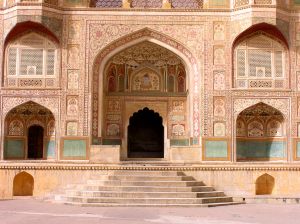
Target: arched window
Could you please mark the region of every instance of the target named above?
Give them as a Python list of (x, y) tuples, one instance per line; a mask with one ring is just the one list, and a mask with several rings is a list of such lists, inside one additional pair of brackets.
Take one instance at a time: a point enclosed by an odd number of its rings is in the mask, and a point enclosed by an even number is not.
[(238, 44), (235, 48), (234, 54), (235, 74), (235, 88), (250, 88), (254, 89), (261, 88), (287, 88), (287, 74), (285, 65), (287, 56), (285, 47), (278, 41), (267, 36), (262, 33), (258, 33), (253, 36), (246, 39)]
[(6, 49), (6, 53), (5, 86), (10, 87), (55, 87), (55, 79), (58, 75), (59, 68), (58, 63), (58, 50), (56, 45), (49, 39), (35, 33), (29, 33), (9, 43)]

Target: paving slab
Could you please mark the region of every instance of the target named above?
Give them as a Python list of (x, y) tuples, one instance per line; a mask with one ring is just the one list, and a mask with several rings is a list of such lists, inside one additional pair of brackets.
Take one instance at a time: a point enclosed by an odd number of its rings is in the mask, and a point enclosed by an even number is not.
[(294, 224), (299, 224), (300, 216), (300, 204), (247, 204), (231, 206), (208, 208), (173, 208), (159, 207), (155, 208), (139, 207), (96, 207), (81, 207), (58, 204), (54, 204), (47, 202), (31, 199), (17, 199), (15, 200), (6, 200), (0, 201), (0, 224), (87, 224), (164, 224), (270, 224), (281, 224), (285, 223)]

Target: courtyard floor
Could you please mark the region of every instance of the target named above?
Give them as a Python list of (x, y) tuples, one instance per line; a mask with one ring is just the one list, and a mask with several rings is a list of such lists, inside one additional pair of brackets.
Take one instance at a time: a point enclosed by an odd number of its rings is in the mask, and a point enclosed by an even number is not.
[(77, 224), (81, 223), (88, 224), (130, 224), (207, 224), (254, 224), (258, 223), (275, 224), (300, 224), (300, 205), (251, 204), (210, 208), (136, 208), (127, 207), (123, 208), (119, 207), (110, 208), (86, 208), (63, 205), (54, 204), (38, 201), (31, 199), (23, 199), (21, 200), (12, 200), (0, 201), (0, 224)]

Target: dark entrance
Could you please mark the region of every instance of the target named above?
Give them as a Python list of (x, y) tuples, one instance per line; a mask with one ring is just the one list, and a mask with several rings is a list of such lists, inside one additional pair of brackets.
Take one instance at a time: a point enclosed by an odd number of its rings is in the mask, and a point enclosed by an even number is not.
[(31, 159), (42, 159), (43, 157), (43, 144), (44, 130), (41, 126), (35, 125), (33, 126), (31, 126), (28, 131), (28, 158)]
[(136, 113), (130, 118), (130, 122), (128, 128), (128, 158), (164, 158), (164, 128), (162, 124), (162, 116), (161, 118), (157, 112), (156, 114), (153, 110), (149, 110), (147, 107), (142, 110), (140, 110)]

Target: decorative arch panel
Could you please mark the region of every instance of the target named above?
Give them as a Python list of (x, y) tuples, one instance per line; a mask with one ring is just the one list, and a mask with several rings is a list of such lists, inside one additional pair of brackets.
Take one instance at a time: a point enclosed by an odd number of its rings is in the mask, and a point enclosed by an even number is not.
[[(124, 138), (126, 130), (126, 122), (123, 115), (125, 104), (121, 102), (138, 101), (163, 101), (167, 104), (172, 105), (172, 99), (178, 98), (182, 99), (182, 104), (186, 106), (187, 97), (186, 81), (187, 73), (184, 63), (181, 58), (169, 50), (155, 43), (147, 41), (143, 41), (121, 51), (110, 58), (104, 70), (104, 100), (105, 98), (103, 123), (105, 124), (103, 129), (104, 139), (120, 139)], [(186, 138), (187, 128), (186, 116), (187, 111), (185, 106), (183, 106), (182, 110), (178, 111), (174, 115), (167, 119), (168, 133), (169, 138), (181, 139)], [(172, 113), (172, 106), (170, 106), (169, 113)]]
[[(136, 76), (138, 71), (146, 71), (142, 69), (149, 69), (152, 73), (152, 79), (146, 74), (140, 75), (138, 82), (145, 81), (146, 86), (149, 85), (149, 80), (151, 80), (151, 86), (153, 81), (159, 80), (159, 89), (158, 94), (163, 93), (163, 97), (169, 97), (173, 94), (183, 96), (177, 100), (180, 101), (184, 98), (183, 107), (187, 109), (187, 104), (186, 100), (188, 84), (187, 79), (187, 63), (188, 65), (188, 75), (193, 77), (194, 86), (193, 90), (189, 91), (190, 97), (193, 107), (191, 117), (193, 117), (193, 131), (191, 135), (198, 137), (200, 132), (199, 127), (199, 110), (200, 100), (198, 84), (200, 79), (198, 67), (195, 59), (188, 49), (171, 38), (149, 29), (143, 29), (119, 39), (109, 45), (100, 52), (96, 58), (93, 69), (93, 127), (92, 129), (93, 143), (98, 145), (101, 141), (99, 136), (105, 137), (105, 129), (108, 125), (105, 122), (107, 116), (117, 121), (121, 119), (121, 112), (110, 114), (105, 111), (103, 119), (99, 120), (99, 109), (102, 104), (107, 105), (113, 105), (110, 101), (117, 102), (122, 102), (128, 97), (133, 98), (134, 94), (148, 96), (148, 99), (158, 97), (154, 91), (147, 91), (148, 86), (142, 91), (137, 91), (131, 92), (132, 77)], [(134, 60), (130, 60), (119, 52), (127, 52), (121, 47), (127, 44), (130, 46), (127, 50), (146, 43), (160, 49), (163, 53), (163, 55), (168, 54), (167, 59), (161, 60), (156, 60), (161, 56), (151, 53), (146, 47), (144, 51), (137, 51)], [(174, 114), (174, 123), (185, 123), (187, 120), (187, 114), (181, 115)], [(103, 89), (98, 87), (99, 78), (104, 80), (104, 84)], [(114, 51), (119, 48), (123, 49), (115, 54), (108, 57)], [(180, 57), (168, 49), (173, 49), (181, 55)], [(166, 48), (160, 46), (159, 42), (166, 44)], [(112, 98), (105, 100), (105, 95)], [(183, 127), (187, 128), (185, 124), (179, 124)], [(130, 42), (137, 42), (133, 45), (130, 45)], [(115, 97), (121, 94), (123, 98)], [(104, 72), (99, 70), (104, 67)], [(109, 106), (104, 106), (106, 111)], [(111, 125), (109, 123), (109, 127), (117, 127)], [(124, 134), (120, 131), (120, 137)], [(101, 135), (100, 130), (99, 124), (101, 124)], [(100, 92), (104, 90), (104, 95)], [(102, 62), (105, 61), (106, 67)], [(149, 58), (141, 58), (145, 56)], [(184, 61), (180, 58), (184, 57)], [(115, 104), (120, 106), (120, 103)]]
[(5, 118), (5, 132), (4, 155), (4, 159), (27, 159), (28, 157), (29, 140), (36, 136), (29, 136), (29, 129), (33, 126), (39, 126), (46, 130), (40, 138), (41, 158), (46, 159), (55, 157), (55, 120), (54, 116), (51, 111), (44, 107), (34, 102), (30, 101), (23, 104), (19, 105), (8, 112)]
[(258, 103), (245, 109), (238, 115), (236, 123), (236, 139), (237, 161), (262, 160), (266, 161), (271, 160), (281, 160), (285, 159), (286, 155), (286, 132), (285, 130), (286, 126), (286, 122), (282, 113), (276, 109), (266, 104), (262, 103)]

